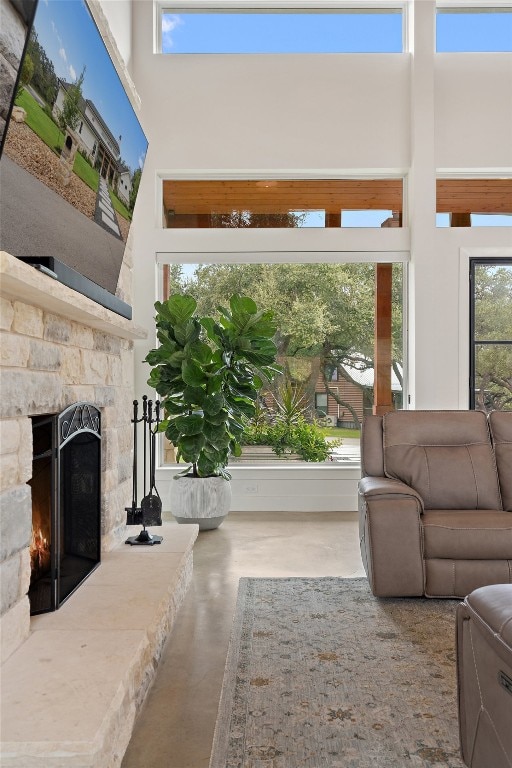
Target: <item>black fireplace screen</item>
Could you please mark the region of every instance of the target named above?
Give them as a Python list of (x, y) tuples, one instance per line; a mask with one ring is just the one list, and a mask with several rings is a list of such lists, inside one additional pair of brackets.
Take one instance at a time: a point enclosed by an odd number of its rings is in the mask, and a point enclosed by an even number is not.
[(32, 539), (30, 548), (32, 573), (29, 594), (31, 614), (56, 610), (99, 564), (101, 547), (101, 500), (100, 473), (101, 451), (100, 412), (90, 403), (79, 403), (68, 408), (59, 415), (33, 418), (33, 438), (34, 448), (32, 485)]

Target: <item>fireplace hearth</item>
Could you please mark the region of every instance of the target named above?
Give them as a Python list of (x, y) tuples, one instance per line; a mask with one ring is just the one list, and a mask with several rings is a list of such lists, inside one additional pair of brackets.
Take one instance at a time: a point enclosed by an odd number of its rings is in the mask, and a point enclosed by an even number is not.
[(31, 578), (29, 591), (30, 611), (32, 615), (56, 610), (78, 587), (99, 564), (101, 555), (101, 423), (99, 410), (91, 403), (76, 403), (59, 414), (34, 417), (32, 421), (33, 439), (33, 469), (30, 483), (32, 492), (32, 532), (30, 548)]

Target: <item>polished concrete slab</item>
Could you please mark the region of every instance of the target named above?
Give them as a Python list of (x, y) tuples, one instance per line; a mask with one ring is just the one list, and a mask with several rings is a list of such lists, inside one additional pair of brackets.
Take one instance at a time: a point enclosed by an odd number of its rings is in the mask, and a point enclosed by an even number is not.
[(164, 648), (154, 683), (139, 714), (121, 768), (208, 768), (209, 759), (238, 587), (239, 577), (332, 576), (355, 577), (364, 575), (359, 549), (357, 512), (302, 513), (286, 512), (259, 513), (243, 512), (230, 514), (218, 530), (201, 532), (194, 547), (194, 568), (192, 582), (173, 630)]

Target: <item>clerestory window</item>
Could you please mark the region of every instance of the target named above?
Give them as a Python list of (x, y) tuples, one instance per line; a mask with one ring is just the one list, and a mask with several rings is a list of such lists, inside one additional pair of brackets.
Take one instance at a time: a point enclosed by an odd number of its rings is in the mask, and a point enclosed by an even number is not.
[(163, 179), (163, 224), (164, 228), (291, 228), (377, 228), (402, 227), (403, 183), (402, 178), (358, 179), (267, 179), (197, 180)]
[(436, 52), (512, 52), (512, 7), (466, 7), (462, 6), (452, 7), (442, 7), (437, 7), (436, 22)]
[(258, 9), (237, 9), (232, 11), (224, 7), (193, 10), (186, 2), (181, 6), (163, 8), (160, 19), (161, 51), (168, 54), (270, 54), (297, 53), (401, 53), (403, 49), (403, 15), (400, 7), (395, 7), (391, 1), (389, 7), (353, 8), (319, 8), (311, 7), (286, 10), (270, 7)]

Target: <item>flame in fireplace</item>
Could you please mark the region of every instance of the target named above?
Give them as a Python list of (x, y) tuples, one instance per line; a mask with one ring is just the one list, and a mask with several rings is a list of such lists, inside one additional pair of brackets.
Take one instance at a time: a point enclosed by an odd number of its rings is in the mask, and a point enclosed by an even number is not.
[(32, 529), (32, 535), (29, 549), (31, 565), (31, 581), (38, 579), (50, 569), (51, 559), (51, 555), (50, 542), (40, 527)]

